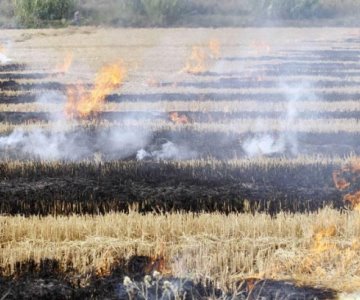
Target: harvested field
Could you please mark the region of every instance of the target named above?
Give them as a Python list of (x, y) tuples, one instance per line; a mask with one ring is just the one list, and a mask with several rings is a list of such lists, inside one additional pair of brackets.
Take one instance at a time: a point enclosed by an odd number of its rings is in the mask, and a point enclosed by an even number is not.
[[(178, 277), (198, 280), (209, 278), (217, 281), (222, 289), (236, 290), (236, 286), (245, 278), (280, 280), (296, 280), (300, 286), (314, 285), (321, 286), (325, 290), (353, 292), (360, 287), (358, 281), (359, 269), (354, 263), (359, 255), (359, 245), (358, 236), (360, 228), (358, 212), (341, 213), (327, 208), (319, 213), (306, 215), (298, 214), (293, 215), (279, 214), (275, 219), (266, 214), (224, 215), (219, 213), (194, 215), (186, 214), (152, 215), (142, 215), (132, 212), (127, 215), (121, 214), (108, 214), (104, 216), (94, 216), (48, 217), (44, 218), (0, 217), (3, 230), (3, 251), (0, 257), (0, 267), (7, 276), (26, 276), (40, 277), (47, 273), (49, 277), (60, 281), (77, 274), (81, 282), (95, 280), (85, 276), (89, 274), (105, 278), (114, 293), (114, 280), (122, 281), (124, 275), (141, 281), (145, 274), (156, 268), (164, 274), (173, 274)], [(49, 261), (40, 262), (45, 256)], [(329, 295), (318, 299), (328, 299)]]
[(313, 211), (325, 206), (344, 207), (342, 192), (336, 189), (332, 177), (333, 170), (341, 167), (340, 158), (332, 162), (325, 159), (310, 159), (304, 158), (296, 161), (265, 159), (256, 163), (245, 161), (222, 162), (218, 161), (167, 162), (159, 163), (150, 162), (116, 161), (101, 164), (87, 163), (74, 163), (70, 164), (58, 163), (5, 163), (0, 166), (1, 174), (6, 179), (1, 182), (1, 211), (11, 214), (57, 214), (87, 213), (94, 214), (115, 211), (127, 211), (135, 205), (140, 212), (185, 211), (199, 212), (203, 211), (212, 212), (220, 211), (224, 212), (265, 211), (273, 214), (282, 211), (300, 212)]
[(359, 31), (353, 28), (171, 29), (118, 29), (81, 27), (64, 29), (28, 30), (3, 30), (0, 44), (9, 45), (5, 52), (11, 61), (0, 66), (0, 299), (89, 299), (286, 299), (290, 293), (296, 299), (347, 299), (345, 293), (353, 293), (360, 289), (358, 223), (360, 164), (360, 70)]

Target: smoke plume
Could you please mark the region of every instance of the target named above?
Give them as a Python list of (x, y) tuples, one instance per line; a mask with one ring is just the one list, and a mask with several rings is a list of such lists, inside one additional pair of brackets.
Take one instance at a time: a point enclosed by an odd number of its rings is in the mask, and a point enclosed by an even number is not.
[[(288, 154), (295, 156), (299, 154), (298, 139), (298, 133), (292, 129), (298, 120), (299, 116), (298, 106), (297, 104), (299, 100), (316, 99), (314, 93), (308, 91), (311, 89), (309, 83), (304, 82), (294, 86), (289, 85), (285, 82), (280, 82), (279, 87), (282, 93), (287, 100), (286, 111), (280, 120), (280, 131), (277, 135), (268, 133), (259, 134), (252, 138), (248, 139), (243, 143), (242, 147), (248, 157), (277, 154)], [(255, 127), (256, 131), (259, 132), (266, 131), (266, 129), (262, 123), (260, 118), (256, 120)]]

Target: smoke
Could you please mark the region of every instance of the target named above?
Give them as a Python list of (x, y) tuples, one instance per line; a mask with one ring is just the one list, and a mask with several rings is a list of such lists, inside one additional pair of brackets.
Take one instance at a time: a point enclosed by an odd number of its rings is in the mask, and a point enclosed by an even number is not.
[(94, 159), (100, 155), (110, 159), (122, 159), (130, 156), (140, 148), (145, 146), (148, 141), (148, 135), (141, 130), (136, 130), (123, 127), (115, 127), (104, 129), (100, 129), (97, 131), (88, 131), (78, 126), (68, 131), (64, 130), (63, 124), (59, 123), (57, 126), (62, 128), (54, 128), (48, 129), (38, 128), (30, 130), (16, 129), (8, 136), (0, 138), (0, 148), (2, 155), (13, 156), (16, 154), (16, 158), (22, 159), (30, 157), (35, 159), (48, 160), (65, 160), (74, 161), (88, 159)]
[[(40, 107), (56, 107), (55, 112), (48, 113), (46, 119), (48, 123), (45, 128), (17, 128), (10, 135), (0, 137), (0, 150), (2, 158), (7, 157), (18, 159), (36, 159), (53, 161), (60, 160), (72, 161), (89, 160), (106, 160), (132, 158), (139, 160), (182, 160), (196, 158), (198, 154), (185, 145), (179, 145), (166, 139), (152, 140), (153, 131), (144, 127), (139, 128), (132, 125), (134, 120), (140, 121), (142, 117), (133, 112), (122, 114), (121, 120), (114, 120), (117, 124), (110, 127), (99, 126), (95, 120), (94, 126), (90, 125), (85, 128), (80, 121), (73, 120), (69, 121), (65, 113), (66, 96), (58, 92), (51, 92), (40, 96), (36, 103)], [(147, 118), (158, 118), (159, 114), (147, 114)]]
[(345, 293), (341, 293), (339, 296), (339, 300), (355, 300), (360, 299), (360, 292), (356, 292), (354, 293), (347, 294)]
[(12, 61), (11, 60), (11, 59), (6, 56), (5, 54), (1, 53), (0, 54), (0, 63), (2, 64), (6, 64)]
[[(280, 130), (277, 136), (274, 134), (264, 133), (248, 139), (243, 143), (242, 147), (248, 157), (277, 154), (289, 154), (295, 156), (299, 155), (299, 150), (298, 133), (292, 129), (299, 119), (298, 102), (299, 100), (315, 99), (315, 94), (309, 91), (311, 86), (306, 82), (300, 83), (296, 86), (292, 86), (283, 81), (279, 85), (281, 92), (287, 100), (286, 111), (280, 120)], [(261, 131), (265, 132), (267, 130), (262, 123), (260, 118), (256, 120), (255, 127), (256, 131), (261, 132)]]
[(17, 128), (10, 134), (6, 136), (0, 137), (0, 147), (1, 157), (8, 157), (20, 159), (37, 159), (54, 161), (55, 160), (65, 160), (74, 161), (98, 158), (99, 156), (105, 159), (123, 159), (135, 154), (141, 148), (146, 147), (150, 140), (151, 132), (142, 128), (133, 128), (128, 122), (134, 117), (130, 114), (121, 120), (121, 125), (116, 125), (109, 128), (102, 126), (89, 126), (85, 128), (80, 121), (73, 120), (69, 121), (64, 112), (66, 97), (62, 94), (58, 92), (53, 92), (40, 96), (37, 102), (38, 106), (49, 106), (54, 105), (61, 110), (47, 114), (47, 121), (49, 122), (45, 128), (40, 127), (34, 128)]
[(269, 155), (283, 152), (285, 149), (285, 144), (283, 139), (277, 139), (273, 137), (270, 135), (264, 135), (262, 136), (261, 136), (246, 140), (243, 144), (243, 148), (246, 153), (249, 157), (252, 157), (264, 155)]
[(137, 153), (136, 157), (138, 161), (150, 159), (161, 160), (171, 160), (173, 159), (178, 160), (193, 159), (197, 157), (197, 153), (195, 151), (191, 150), (187, 147), (182, 145), (177, 145), (169, 141), (167, 141), (161, 145), (159, 149), (151, 151), (147, 151), (144, 149), (140, 149)]
[(11, 41), (9, 40), (5, 41), (0, 41), (0, 63), (2, 64), (6, 64), (12, 61), (6, 54), (10, 50), (11, 46)]

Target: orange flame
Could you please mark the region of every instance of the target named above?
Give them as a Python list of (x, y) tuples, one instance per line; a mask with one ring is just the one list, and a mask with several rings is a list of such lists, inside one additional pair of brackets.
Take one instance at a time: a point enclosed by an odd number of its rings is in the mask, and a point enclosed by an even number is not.
[(330, 243), (329, 238), (334, 237), (336, 234), (336, 228), (333, 224), (332, 226), (318, 229), (315, 232), (313, 238), (313, 242), (312, 251), (318, 253), (333, 249), (334, 245)]
[(350, 203), (354, 210), (360, 210), (360, 191), (357, 192), (353, 194), (349, 194), (351, 193), (345, 195), (344, 197), (344, 201)]
[(333, 225), (326, 227), (321, 227), (314, 229), (314, 233), (312, 237), (312, 242), (310, 250), (307, 255), (303, 258), (299, 267), (303, 268), (303, 272), (314, 272), (322, 274), (326, 271), (321, 266), (328, 260), (331, 255), (339, 253), (340, 250), (333, 238), (337, 235), (337, 228)]
[(221, 49), (219, 40), (215, 39), (211, 39), (209, 42), (209, 48), (211, 53), (211, 57), (214, 59), (219, 59), (221, 55)]
[(150, 274), (156, 271), (163, 275), (171, 274), (171, 270), (169, 269), (168, 268), (164, 256), (158, 256), (154, 257), (151, 257), (151, 262), (146, 266), (145, 271), (146, 274)]
[(160, 82), (156, 79), (154, 77), (150, 77), (152, 78), (147, 79), (146, 83), (148, 87), (160, 87)]
[[(333, 180), (335, 185), (338, 190), (342, 191), (346, 191), (350, 189), (355, 183), (357, 183), (360, 178), (360, 160), (354, 160), (347, 164), (342, 168), (333, 172)], [(360, 209), (360, 191), (358, 191), (354, 193), (351, 192), (346, 194), (343, 199), (345, 203), (346, 202), (351, 204), (352, 208), (356, 209)]]
[(96, 112), (100, 111), (105, 101), (106, 96), (116, 89), (120, 87), (124, 80), (126, 73), (124, 66), (120, 63), (104, 66), (97, 75), (95, 81), (94, 87), (90, 92), (85, 91), (84, 86), (80, 84), (75, 87), (67, 89), (67, 102), (65, 107), (65, 111), (68, 116), (75, 117), (86, 117)]
[(5, 51), (5, 47), (1, 44), (0, 45), (0, 53), (3, 53)]
[(174, 124), (181, 125), (189, 124), (190, 122), (189, 118), (185, 115), (184, 114), (180, 114), (177, 112), (171, 112), (170, 114), (169, 112), (169, 117), (170, 121), (174, 123)]
[(203, 73), (207, 71), (206, 57), (206, 53), (204, 49), (200, 47), (196, 46), (193, 46), (191, 54), (188, 60), (184, 69), (185, 72), (192, 74), (199, 74)]
[(267, 43), (263, 41), (254, 41), (251, 45), (251, 46), (254, 50), (256, 55), (259, 55), (268, 54), (272, 51), (272, 47)]
[(60, 73), (63, 74), (68, 72), (72, 64), (73, 60), (73, 52), (68, 51), (66, 54), (62, 63), (57, 65), (55, 69), (56, 71), (56, 73)]

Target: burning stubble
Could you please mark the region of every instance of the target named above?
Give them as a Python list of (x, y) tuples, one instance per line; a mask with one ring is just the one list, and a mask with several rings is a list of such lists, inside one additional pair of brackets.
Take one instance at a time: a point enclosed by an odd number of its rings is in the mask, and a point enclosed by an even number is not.
[(192, 48), (191, 53), (186, 63), (185, 67), (182, 71), (190, 74), (197, 75), (205, 73), (209, 71), (210, 67), (214, 60), (220, 59), (221, 55), (221, 46), (219, 40), (215, 39), (211, 39), (208, 44), (208, 47), (194, 46)]
[(221, 48), (220, 41), (217, 39), (211, 39), (209, 42), (209, 46), (210, 54), (212, 58), (217, 60), (220, 59), (221, 55)]
[(74, 57), (74, 55), (72, 51), (67, 51), (64, 57), (63, 62), (58, 64), (55, 68), (54, 72), (56, 73), (54, 74), (59, 74), (61, 75), (67, 73), (72, 65)]
[(177, 112), (171, 112), (170, 111), (169, 116), (170, 121), (174, 123), (174, 124), (183, 125), (190, 124), (191, 122), (191, 121), (188, 116), (184, 115), (186, 114), (181, 114)]
[[(0, 137), (0, 146), (3, 158), (21, 159), (62, 160), (77, 161), (94, 158), (102, 160), (104, 155), (110, 159), (121, 159), (133, 155), (139, 149), (144, 148), (149, 141), (150, 130), (137, 129), (127, 124), (133, 118), (131, 113), (124, 115), (120, 121), (122, 125), (109, 128), (94, 127), (94, 131), (81, 125), (83, 120), (93, 121), (95, 126), (97, 119), (97, 115), (103, 108), (106, 96), (122, 85), (126, 75), (126, 70), (122, 62), (104, 66), (97, 74), (93, 88), (89, 90), (83, 85), (71, 86), (67, 91), (66, 97), (59, 92), (47, 93), (38, 98), (37, 103), (41, 105), (52, 103), (63, 105), (63, 113), (56, 112), (48, 114), (47, 119), (52, 121), (47, 129), (39, 127), (28, 130), (24, 128), (17, 128), (8, 136)], [(73, 56), (69, 54), (65, 59), (62, 70), (67, 71)]]
[[(26, 261), (30, 257), (39, 262), (41, 258), (56, 259), (65, 270), (70, 265), (77, 274), (87, 274), (92, 271), (101, 274), (108, 274), (111, 270), (111, 263), (132, 253), (154, 257), (164, 257), (165, 266), (159, 266), (159, 270), (165, 273), (169, 269), (175, 276), (202, 278), (203, 274), (218, 281), (222, 288), (236, 281), (251, 277), (260, 278), (283, 279), (296, 278), (302, 283), (324, 286), (350, 292), (360, 287), (357, 264), (359, 260), (359, 219), (358, 212), (342, 212), (326, 209), (313, 214), (280, 214), (275, 218), (262, 214), (244, 214), (240, 220), (238, 214), (225, 215), (220, 213), (195, 215), (182, 213), (168, 214), (143, 214), (132, 212), (128, 214), (110, 214), (95, 216), (63, 216), (39, 218), (34, 216), (30, 218), (2, 216), (0, 221), (4, 229), (2, 239), (4, 247), (0, 255), (0, 265), (4, 272), (15, 272), (15, 263)], [(29, 243), (34, 244), (30, 252), (28, 248)], [(227, 266), (226, 270), (218, 266)]]
[(75, 87), (69, 88), (67, 92), (67, 102), (65, 108), (66, 115), (71, 118), (85, 118), (102, 110), (107, 95), (108, 95), (122, 85), (126, 76), (127, 72), (122, 62), (104, 66), (99, 72), (96, 77), (94, 86), (91, 91), (87, 91), (83, 85), (79, 84)]
[(200, 74), (205, 72), (208, 70), (206, 54), (204, 49), (200, 47), (196, 46), (195, 45), (192, 49), (191, 54), (188, 60), (184, 69), (185, 72), (192, 74)]
[(339, 170), (334, 170), (333, 175), (333, 180), (336, 187), (339, 191), (345, 193), (343, 197), (344, 202), (350, 204), (351, 208), (356, 210), (360, 210), (360, 188), (359, 184), (360, 178), (360, 161), (357, 159), (355, 159), (345, 165)]
[(5, 54), (7, 49), (6, 48), (4, 45), (0, 44), (0, 63), (2, 64), (6, 64), (12, 61), (11, 60), (11, 59), (6, 56)]

